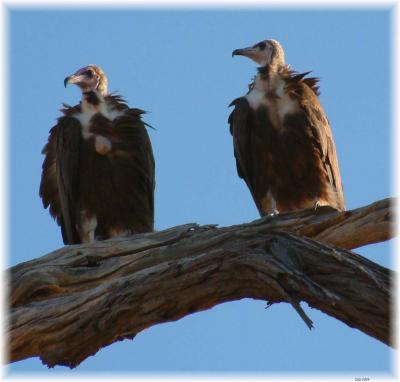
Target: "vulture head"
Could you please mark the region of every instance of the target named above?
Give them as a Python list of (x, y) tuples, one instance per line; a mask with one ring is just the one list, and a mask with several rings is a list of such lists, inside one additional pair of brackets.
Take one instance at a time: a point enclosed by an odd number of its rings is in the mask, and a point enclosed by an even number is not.
[(107, 78), (105, 74), (101, 68), (95, 65), (91, 64), (80, 69), (73, 74), (68, 76), (64, 79), (64, 85), (66, 88), (67, 84), (73, 84), (78, 85), (82, 92), (97, 91), (104, 96), (107, 94), (107, 88), (108, 82)]
[(285, 64), (284, 52), (282, 47), (277, 40), (269, 39), (260, 42), (250, 47), (239, 49), (234, 50), (232, 53), (232, 57), (236, 55), (246, 56), (262, 66), (269, 65), (279, 67)]

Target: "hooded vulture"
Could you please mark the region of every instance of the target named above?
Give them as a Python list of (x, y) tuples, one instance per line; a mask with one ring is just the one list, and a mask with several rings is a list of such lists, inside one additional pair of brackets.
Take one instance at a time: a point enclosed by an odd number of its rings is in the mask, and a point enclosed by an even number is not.
[(64, 85), (76, 84), (82, 91), (81, 103), (72, 107), (64, 104), (61, 117), (50, 131), (48, 141), (42, 152), (45, 156), (42, 168), (42, 174), (39, 194), (42, 198), (44, 209), (48, 207), (51, 215), (61, 227), (64, 244), (74, 244), (151, 231), (154, 225), (154, 207), (155, 167), (151, 143), (144, 123), (141, 118), (144, 111), (134, 108), (130, 108), (120, 96), (108, 93), (106, 75), (100, 68), (90, 64), (64, 79)]
[(344, 197), (335, 146), (330, 126), (318, 98), (318, 79), (307, 77), (308, 73), (296, 73), (285, 63), (284, 52), (280, 44), (274, 40), (265, 40), (251, 47), (234, 50), (232, 54), (246, 56), (261, 65), (245, 96), (236, 99), (230, 104), (235, 107), (229, 117), (230, 131), (232, 135), (238, 175), (246, 182), (261, 216), (327, 205), (339, 210), (345, 210)]

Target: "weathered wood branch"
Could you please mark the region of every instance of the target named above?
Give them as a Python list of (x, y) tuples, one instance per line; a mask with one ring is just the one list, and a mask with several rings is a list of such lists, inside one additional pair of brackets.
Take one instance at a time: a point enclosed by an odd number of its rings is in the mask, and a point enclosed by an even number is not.
[[(294, 232), (300, 235), (315, 239), (323, 243), (333, 245), (347, 249), (352, 249), (363, 246), (388, 240), (394, 236), (394, 224), (395, 220), (394, 213), (395, 198), (387, 198), (363, 207), (348, 211), (343, 212), (339, 212), (328, 207), (323, 207), (311, 214), (309, 210), (305, 210), (294, 213), (280, 215), (278, 218), (269, 218), (269, 227), (272, 228)], [(262, 223), (265, 218), (258, 220)]]
[(393, 214), (390, 200), (386, 199), (356, 210), (341, 213), (327, 209), (315, 211), (301, 211), (272, 218), (264, 218), (248, 224), (220, 228), (190, 224), (163, 231), (83, 245), (67, 246), (43, 257), (9, 268), (9, 350), (11, 362), (38, 355), (47, 366), (64, 365), (74, 367), (104, 346), (125, 338), (132, 338), (142, 330), (156, 324), (179, 319), (191, 313), (211, 308), (217, 304), (247, 297), (264, 300), (270, 303), (289, 302), (295, 306), (302, 301), (387, 344), (391, 344), (390, 331), (390, 288), (393, 272), (351, 252), (321, 243), (350, 248), (385, 240), (393, 236)]

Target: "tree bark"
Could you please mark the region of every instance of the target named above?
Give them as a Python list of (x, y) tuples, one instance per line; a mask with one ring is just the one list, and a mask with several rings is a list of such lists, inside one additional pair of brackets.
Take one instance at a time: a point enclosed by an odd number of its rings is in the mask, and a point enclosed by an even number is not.
[(81, 245), (67, 246), (40, 258), (13, 267), (8, 270), (9, 282), (9, 359), (13, 362), (38, 355), (47, 366), (62, 365), (74, 367), (103, 347), (119, 340), (133, 337), (142, 330), (156, 324), (179, 319), (191, 313), (207, 309), (224, 302), (246, 298), (262, 299), (270, 303), (289, 302), (309, 324), (299, 304), (302, 301), (391, 346), (390, 327), (390, 306), (393, 272), (343, 248), (352, 248), (389, 239), (394, 235), (393, 209), (390, 198), (353, 211), (339, 212), (326, 208), (298, 212), (260, 219), (250, 223), (221, 228), (188, 224), (157, 232)]

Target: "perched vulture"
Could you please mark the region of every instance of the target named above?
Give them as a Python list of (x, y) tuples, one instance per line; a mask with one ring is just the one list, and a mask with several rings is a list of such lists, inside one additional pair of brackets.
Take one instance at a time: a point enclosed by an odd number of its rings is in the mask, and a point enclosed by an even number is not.
[(238, 174), (246, 182), (261, 216), (327, 205), (339, 210), (345, 210), (344, 197), (335, 146), (329, 124), (318, 98), (318, 78), (305, 77), (310, 73), (296, 73), (285, 63), (284, 52), (280, 44), (274, 40), (265, 40), (250, 47), (233, 51), (232, 56), (241, 55), (250, 58), (260, 65), (258, 71), (245, 96), (236, 99), (230, 104), (235, 107), (229, 117), (230, 131), (233, 137), (234, 151)]
[(49, 207), (49, 212), (61, 227), (64, 244), (85, 243), (120, 236), (152, 231), (154, 223), (154, 207), (155, 167), (152, 148), (145, 124), (141, 119), (142, 110), (128, 107), (126, 103), (120, 96), (108, 93), (106, 75), (100, 68), (89, 64), (64, 80), (64, 85), (75, 84), (82, 90), (82, 101), (77, 105), (72, 107), (64, 104), (63, 114), (50, 132), (47, 144), (43, 148), (44, 159), (39, 193), (45, 208)]

